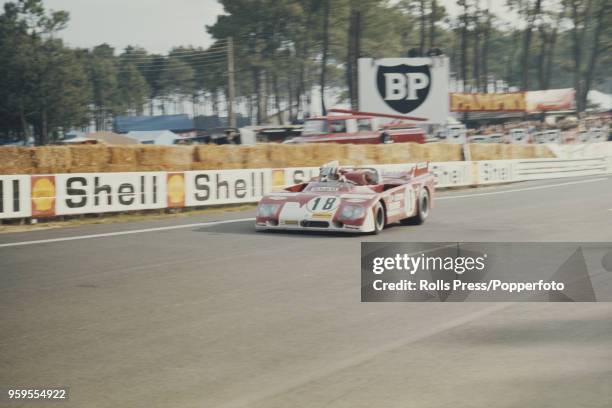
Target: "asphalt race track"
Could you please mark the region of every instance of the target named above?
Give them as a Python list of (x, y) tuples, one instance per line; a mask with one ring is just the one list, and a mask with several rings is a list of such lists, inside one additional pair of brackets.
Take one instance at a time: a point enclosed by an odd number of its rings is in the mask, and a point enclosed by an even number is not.
[(360, 303), (360, 241), (612, 241), (612, 176), (554, 180), (440, 193), (428, 222), (420, 227), (392, 226), (378, 236), (359, 236), (282, 233), (254, 233), (252, 220), (253, 212), (217, 214), (155, 221), (77, 227), (0, 235), (0, 386), (70, 386), (70, 400), (55, 407), (566, 407), (612, 407), (612, 303)]

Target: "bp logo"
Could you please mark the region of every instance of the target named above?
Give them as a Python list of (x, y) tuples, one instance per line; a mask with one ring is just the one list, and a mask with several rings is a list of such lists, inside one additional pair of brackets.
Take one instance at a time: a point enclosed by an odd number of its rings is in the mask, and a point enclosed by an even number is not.
[(431, 76), (430, 67), (426, 65), (415, 66), (411, 65), (402, 64), (394, 66), (379, 66), (376, 77), (378, 92), (387, 105), (396, 111), (405, 114), (414, 111), (426, 100), (430, 91), (431, 81)]

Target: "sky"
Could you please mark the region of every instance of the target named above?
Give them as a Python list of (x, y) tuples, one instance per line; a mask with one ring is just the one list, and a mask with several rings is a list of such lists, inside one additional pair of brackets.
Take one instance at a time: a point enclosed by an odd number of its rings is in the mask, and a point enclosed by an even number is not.
[[(175, 45), (189, 45), (207, 47), (211, 44), (211, 39), (204, 26), (214, 24), (218, 15), (223, 13), (223, 7), (215, 0), (43, 0), (47, 9), (68, 11), (71, 17), (68, 27), (59, 34), (69, 46), (89, 48), (102, 43), (108, 43), (119, 51), (130, 45), (142, 46), (150, 52), (166, 53)], [(507, 18), (508, 14), (504, 6), (505, 0), (482, 0), (483, 6), (490, 2), (492, 11)], [(438, 0), (445, 6), (451, 15), (456, 15), (459, 10), (455, 0)], [(8, 0), (0, 0), (3, 5)]]

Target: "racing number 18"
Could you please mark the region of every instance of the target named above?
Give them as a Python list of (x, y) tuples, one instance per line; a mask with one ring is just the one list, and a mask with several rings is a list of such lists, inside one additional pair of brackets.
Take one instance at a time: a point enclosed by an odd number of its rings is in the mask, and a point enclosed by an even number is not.
[(312, 210), (313, 211), (317, 211), (318, 209), (319, 204), (323, 201), (323, 204), (321, 210), (324, 211), (328, 211), (333, 209), (336, 199), (335, 197), (329, 197), (324, 200), (324, 201), (319, 197), (313, 201)]

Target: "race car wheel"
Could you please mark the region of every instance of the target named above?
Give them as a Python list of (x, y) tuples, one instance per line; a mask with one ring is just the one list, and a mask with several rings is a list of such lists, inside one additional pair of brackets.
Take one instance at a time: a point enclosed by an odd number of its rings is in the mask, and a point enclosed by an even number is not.
[(379, 201), (374, 208), (374, 229), (373, 234), (377, 234), (384, 229), (385, 225), (386, 219), (385, 211), (383, 206)]
[(390, 144), (394, 142), (390, 135), (387, 133), (382, 133), (380, 137), (381, 140), (380, 140), (382, 144)]
[(430, 194), (426, 188), (422, 188), (419, 197), (417, 204), (417, 213), (415, 216), (404, 219), (399, 222), (404, 225), (420, 225), (424, 223), (427, 218), (429, 214), (430, 206)]

